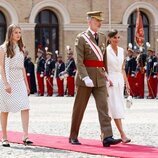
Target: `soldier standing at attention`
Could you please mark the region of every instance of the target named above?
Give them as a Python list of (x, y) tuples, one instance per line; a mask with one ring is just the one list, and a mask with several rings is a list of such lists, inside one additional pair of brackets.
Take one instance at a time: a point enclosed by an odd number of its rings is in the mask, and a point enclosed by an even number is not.
[(30, 89), (31, 89), (31, 85), (30, 76), (30, 71), (29, 66), (31, 61), (29, 57), (28, 56), (29, 53), (26, 49), (24, 52), (24, 65), (26, 73), (28, 84)]
[(44, 77), (45, 63), (45, 59), (43, 57), (43, 51), (42, 50), (38, 50), (37, 55), (38, 56), (37, 61), (37, 75), (38, 89), (38, 96), (44, 96)]
[(65, 71), (65, 64), (62, 59), (62, 56), (60, 55), (57, 56), (57, 61), (55, 65), (55, 74), (57, 85), (58, 91), (58, 95), (57, 96), (59, 97), (64, 96), (64, 78), (61, 78), (60, 74)]
[(68, 96), (74, 96), (75, 86), (74, 79), (76, 72), (76, 66), (75, 61), (73, 57), (73, 52), (70, 48), (70, 50), (68, 50), (67, 57), (67, 61), (65, 65), (66, 65), (66, 71), (68, 76), (67, 79), (67, 86)]
[(148, 94), (147, 98), (150, 99), (155, 99), (157, 95), (158, 85), (158, 75), (157, 77), (158, 69), (157, 71), (158, 63), (158, 59), (155, 54), (155, 51), (150, 48), (148, 50), (147, 66), (146, 74), (147, 78), (148, 92)]
[(99, 32), (100, 26), (101, 28), (101, 23), (103, 19), (100, 11), (96, 11), (87, 13), (88, 17), (87, 18), (89, 27), (87, 31), (80, 33), (77, 37), (75, 43), (75, 49), (77, 56), (77, 68), (78, 72), (76, 82), (77, 88), (77, 92), (73, 108), (72, 117), (71, 127), (69, 139), (69, 143), (76, 145), (80, 145), (81, 144), (78, 139), (79, 130), (82, 119), (89, 99), (91, 94), (93, 95), (95, 99), (98, 112), (101, 131), (101, 136), (102, 142), (104, 147), (109, 147), (110, 145), (114, 145), (120, 143), (122, 139), (114, 139), (113, 136), (111, 124), (111, 119), (108, 114), (107, 96), (108, 96), (107, 92), (105, 76), (107, 70), (106, 51), (105, 52), (106, 46), (106, 38), (104, 34)]
[(28, 56), (29, 52), (26, 50), (24, 53), (25, 58), (24, 59), (24, 65), (26, 72), (27, 79), (29, 86), (30, 90), (30, 94), (33, 94), (37, 92), (36, 84), (35, 73), (34, 63), (32, 62), (31, 57)]
[(45, 75), (47, 90), (47, 96), (52, 96), (53, 94), (53, 79), (55, 68), (55, 62), (52, 58), (52, 53), (50, 52), (46, 52), (46, 56), (45, 71)]
[[(132, 74), (136, 71), (133, 72), (133, 67), (134, 67), (133, 63), (134, 64), (133, 60), (134, 61), (133, 55), (134, 53), (133, 49), (129, 48), (127, 49), (128, 53), (125, 61), (125, 70), (127, 77), (130, 87), (130, 95), (132, 95), (133, 97), (134, 93), (133, 94), (135, 87), (135, 74)], [(136, 61), (135, 63), (135, 68), (136, 66)]]
[(145, 84), (144, 86), (145, 74), (145, 68), (144, 68), (146, 64), (146, 54), (142, 52), (141, 51), (139, 55), (138, 55), (136, 60), (137, 60), (136, 76), (137, 84), (138, 84), (137, 87), (137, 96), (138, 94), (137, 98), (141, 99), (144, 98), (144, 88)]

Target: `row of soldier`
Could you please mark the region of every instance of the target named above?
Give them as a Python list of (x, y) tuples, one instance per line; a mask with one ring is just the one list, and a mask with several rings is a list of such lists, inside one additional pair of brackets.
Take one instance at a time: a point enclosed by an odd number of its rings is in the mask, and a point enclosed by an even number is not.
[[(145, 96), (144, 97), (145, 91), (144, 93), (145, 85), (147, 85), (148, 93), (147, 98), (149, 99), (153, 99), (157, 97), (158, 87), (158, 58), (156, 55), (154, 50), (149, 48), (147, 52), (147, 54), (143, 53), (138, 50), (134, 50), (130, 48), (128, 48), (127, 53), (128, 51), (128, 55), (126, 59), (125, 69), (130, 86), (130, 93), (133, 97), (140, 98), (144, 98)], [(147, 83), (144, 82), (146, 81)]]
[[(44, 53), (43, 51), (39, 49), (37, 53), (36, 66), (36, 72), (33, 62), (32, 62), (30, 57), (28, 57), (28, 53), (26, 50), (25, 54), (25, 58), (24, 65), (26, 70), (27, 78), (30, 87), (31, 93), (32, 94), (36, 93), (37, 91), (38, 96), (44, 96), (44, 92), (46, 91), (47, 92), (47, 96), (52, 96), (54, 92), (54, 77), (56, 80), (58, 92), (57, 96), (63, 96), (67, 93), (67, 96), (74, 96), (75, 90), (75, 83), (74, 79), (76, 72), (76, 65), (73, 57), (73, 53), (71, 49), (68, 50), (66, 63), (62, 60), (62, 56), (58, 54), (57, 57), (57, 61), (55, 61), (52, 57), (52, 53), (47, 51), (44, 59)], [(66, 89), (64, 91), (64, 81), (65, 77), (67, 81)], [(36, 80), (37, 82), (37, 89), (36, 86)]]
[[(54, 84), (54, 78), (56, 78), (56, 80), (58, 92), (57, 96), (64, 96), (65, 93), (69, 96), (74, 96), (75, 92), (75, 82), (76, 66), (75, 61), (73, 57), (73, 53), (71, 49), (69, 49), (67, 55), (67, 59), (65, 63), (64, 62), (61, 55), (57, 55), (57, 61), (55, 61), (52, 57), (52, 53), (50, 52), (46, 52), (46, 59), (43, 57), (44, 53), (42, 50), (38, 50), (37, 54), (37, 58), (36, 62), (37, 66), (36, 71), (36, 75), (34, 74), (35, 70), (34, 65), (31, 61), (30, 57), (28, 57), (28, 53), (26, 50), (25, 55), (25, 60), (24, 64), (26, 69), (27, 77), (31, 92), (33, 94), (37, 92), (39, 97), (40, 96), (44, 96), (44, 92), (46, 89), (47, 93), (47, 96), (52, 96), (53, 94)], [(143, 53), (138, 50), (134, 50), (128, 47), (125, 68), (125, 69), (130, 86), (130, 95), (136, 98), (144, 98), (145, 81), (147, 81), (148, 93), (147, 98), (152, 99), (156, 98), (157, 97), (158, 87), (158, 58), (155, 54), (155, 50), (149, 49), (147, 54)], [(67, 81), (66, 89), (64, 91), (64, 81), (65, 77)], [(38, 88), (36, 88), (36, 82), (35, 75), (37, 78), (37, 84)], [(46, 88), (44, 88), (44, 79), (46, 84)]]

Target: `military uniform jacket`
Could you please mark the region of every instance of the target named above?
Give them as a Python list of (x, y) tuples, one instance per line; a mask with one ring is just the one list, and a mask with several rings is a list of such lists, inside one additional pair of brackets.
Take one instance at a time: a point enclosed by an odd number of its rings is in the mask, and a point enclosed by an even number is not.
[(151, 56), (147, 58), (147, 68), (146, 73), (147, 77), (157, 75), (158, 69), (158, 60), (156, 56)]
[(55, 65), (55, 61), (52, 59), (48, 59), (47, 61), (46, 59), (45, 68), (45, 74), (46, 76), (50, 76), (53, 75), (54, 76)]
[[(92, 80), (95, 87), (99, 87), (104, 86), (106, 85), (105, 74), (105, 69), (107, 70), (107, 64), (106, 47), (106, 38), (104, 34), (98, 32), (99, 39), (98, 44), (103, 54), (103, 60), (105, 67), (106, 68), (104, 69), (100, 67), (86, 67), (83, 62), (85, 61), (83, 60), (97, 60), (98, 62), (98, 59), (94, 52), (93, 51), (90, 46), (85, 40), (82, 36), (82, 33), (77, 36), (75, 43), (75, 50), (77, 57), (77, 64), (76, 62), (78, 73), (77, 71), (76, 85), (81, 86), (85, 86), (85, 84), (83, 80), (82, 79), (87, 76), (89, 76)], [(94, 37), (93, 37), (92, 33), (88, 30), (86, 31), (92, 41), (96, 44), (97, 44)]]
[(44, 73), (45, 67), (45, 59), (43, 57), (39, 57), (41, 58), (38, 58), (37, 65), (37, 73)]
[(64, 62), (56, 62), (55, 67), (55, 77), (58, 78), (60, 73), (65, 70), (65, 66)]
[(126, 60), (125, 70), (127, 75), (135, 76), (136, 72), (137, 63), (136, 58), (132, 57), (127, 59)]
[(137, 64), (136, 73), (141, 72), (142, 74), (145, 73), (145, 68), (144, 67), (146, 64), (146, 54), (142, 53), (143, 54), (138, 55), (137, 60)]
[(30, 71), (31, 67), (30, 69), (31, 62), (30, 58), (26, 57), (25, 57), (24, 61), (24, 65), (26, 72), (27, 73), (31, 73), (31, 69)]
[(68, 60), (67, 61), (65, 65), (66, 65), (66, 70), (69, 76), (75, 76), (76, 72), (76, 65), (74, 59), (75, 58), (72, 58)]

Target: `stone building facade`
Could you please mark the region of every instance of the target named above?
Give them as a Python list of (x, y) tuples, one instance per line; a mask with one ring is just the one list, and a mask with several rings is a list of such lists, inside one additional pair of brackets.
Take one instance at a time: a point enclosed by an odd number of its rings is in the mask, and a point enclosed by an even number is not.
[(118, 30), (120, 34), (120, 46), (126, 49), (129, 42), (134, 43), (133, 39), (135, 27), (134, 20), (135, 22), (135, 12), (138, 7), (143, 15), (145, 31), (145, 36), (146, 42), (150, 42), (152, 47), (158, 52), (158, 0), (93, 0), (26, 0), (0, 0), (0, 45), (4, 40), (4, 36), (6, 32), (6, 28), (9, 24), (14, 23), (20, 25), (23, 31), (23, 39), (27, 49), (28, 49), (33, 60), (35, 60), (36, 52), (38, 47), (40, 47), (44, 50), (45, 47), (49, 47), (47, 48), (54, 53), (58, 49), (61, 54), (65, 57), (65, 49), (66, 45), (70, 45), (73, 49), (75, 37), (78, 33), (87, 29), (86, 12), (94, 10), (99, 10), (104, 12), (104, 19), (102, 27), (102, 32), (106, 33), (113, 28)]

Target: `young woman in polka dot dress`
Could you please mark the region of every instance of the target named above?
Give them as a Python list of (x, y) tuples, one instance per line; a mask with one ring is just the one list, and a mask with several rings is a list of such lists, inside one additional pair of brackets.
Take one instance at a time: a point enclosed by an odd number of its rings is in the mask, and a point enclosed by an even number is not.
[(24, 58), (23, 51), (24, 53), (23, 46), (24, 46), (22, 41), (21, 32), (21, 28), (18, 26), (13, 24), (8, 27), (8, 29), (6, 39), (6, 40), (3, 45), (0, 46), (0, 106), (1, 116), (2, 138), (2, 145), (6, 147), (10, 147), (9, 140), (8, 142), (7, 135), (7, 127), (8, 113), (11, 112), (16, 112), (21, 111), (22, 124), (23, 128), (23, 138), (22, 138), (25, 145), (29, 145), (33, 143), (29, 140), (28, 135), (29, 113), (29, 102), (28, 95), (30, 92), (26, 77), (26, 75), (24, 67)]

